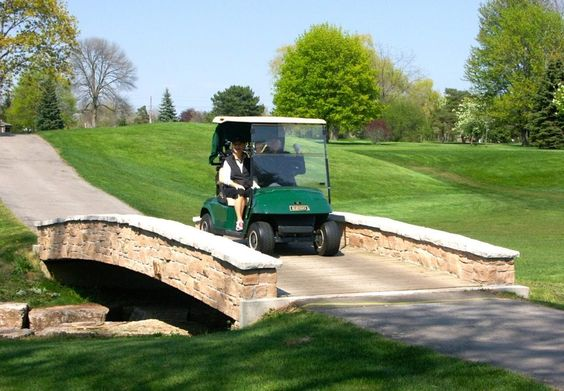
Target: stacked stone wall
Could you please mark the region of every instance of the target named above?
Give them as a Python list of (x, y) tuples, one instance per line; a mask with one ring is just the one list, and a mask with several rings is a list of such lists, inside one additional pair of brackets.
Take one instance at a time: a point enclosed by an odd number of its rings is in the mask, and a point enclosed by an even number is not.
[(494, 258), (477, 255), (470, 252), (465, 252), (430, 242), (417, 240), (394, 233), (385, 232), (377, 228), (345, 223), (343, 239), (345, 245), (366, 249), (381, 255), (395, 257), (407, 262), (421, 265), (428, 269), (446, 271), (455, 275), (461, 279), (486, 284), (513, 284), (515, 280), (514, 257), (502, 258)]
[(103, 221), (67, 221), (62, 223), (40, 226), (38, 235), (39, 255), (41, 260), (92, 260), (129, 269), (157, 279), (188, 294), (235, 319), (239, 320), (241, 300), (276, 297), (277, 293), (276, 284), (277, 280), (276, 269), (272, 267), (243, 270), (205, 251), (130, 225)]

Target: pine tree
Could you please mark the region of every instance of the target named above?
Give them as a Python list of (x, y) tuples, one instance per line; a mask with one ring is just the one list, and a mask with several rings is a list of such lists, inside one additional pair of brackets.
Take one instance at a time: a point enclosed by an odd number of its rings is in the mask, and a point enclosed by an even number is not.
[(47, 130), (60, 129), (64, 128), (64, 122), (61, 113), (59, 100), (56, 91), (55, 83), (51, 79), (47, 79), (42, 85), (43, 91), (39, 102), (36, 123), (37, 130)]
[(177, 121), (177, 116), (169, 90), (166, 87), (159, 109), (159, 113), (158, 120), (161, 122), (172, 122)]
[(254, 116), (263, 114), (265, 110), (265, 106), (259, 103), (260, 98), (254, 95), (253, 90), (248, 86), (241, 86), (233, 85), (222, 91), (217, 92), (211, 99), (213, 103), (213, 107), (212, 112), (216, 115), (249, 116)]
[(559, 84), (564, 81), (564, 65), (561, 60), (551, 61), (548, 67), (543, 81), (538, 93), (534, 99), (534, 110), (530, 127), (531, 141), (535, 143), (541, 148), (555, 149), (564, 147), (564, 116), (559, 115), (554, 99), (555, 94), (559, 87)]

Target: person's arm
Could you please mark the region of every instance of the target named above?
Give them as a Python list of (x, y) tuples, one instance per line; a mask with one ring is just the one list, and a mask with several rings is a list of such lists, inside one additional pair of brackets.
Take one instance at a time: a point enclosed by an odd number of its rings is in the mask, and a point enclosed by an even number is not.
[(231, 169), (229, 165), (225, 160), (219, 172), (219, 182), (225, 185), (230, 186), (231, 186)]

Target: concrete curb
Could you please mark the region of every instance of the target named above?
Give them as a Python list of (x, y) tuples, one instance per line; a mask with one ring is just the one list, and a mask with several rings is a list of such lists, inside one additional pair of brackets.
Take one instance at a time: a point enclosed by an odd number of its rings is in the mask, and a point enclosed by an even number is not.
[(250, 325), (259, 320), (265, 314), (270, 311), (286, 307), (293, 304), (300, 306), (310, 305), (319, 302), (330, 300), (342, 300), (367, 297), (370, 298), (398, 298), (400, 297), (413, 300), (424, 295), (434, 294), (436, 295), (469, 292), (473, 292), (512, 293), (517, 296), (525, 299), (529, 297), (529, 287), (521, 285), (486, 285), (482, 286), (476, 286), (449, 288), (396, 291), (385, 291), (349, 294), (322, 295), (312, 296), (290, 296), (267, 299), (245, 300), (241, 301), (241, 307), (240, 324), (242, 328)]

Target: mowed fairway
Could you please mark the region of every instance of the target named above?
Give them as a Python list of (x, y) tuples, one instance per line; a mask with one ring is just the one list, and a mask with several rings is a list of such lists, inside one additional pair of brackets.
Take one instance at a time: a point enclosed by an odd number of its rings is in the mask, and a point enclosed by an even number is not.
[[(408, 222), (457, 233), (520, 251), (522, 256), (517, 261), (517, 281), (531, 287), (533, 299), (564, 306), (564, 243), (562, 239), (564, 228), (564, 151), (545, 151), (514, 146), (488, 145), (484, 146), (396, 143), (377, 145), (344, 142), (331, 144), (329, 150), (334, 210), (389, 217)], [(176, 123), (132, 126), (120, 128), (47, 132), (42, 134), (85, 179), (147, 214), (191, 224), (192, 216), (198, 215), (201, 203), (214, 192), (214, 168), (207, 164), (213, 125)]]
[[(335, 157), (347, 157), (348, 161), (358, 160), (354, 167), (365, 167), (367, 181), (361, 182), (361, 175), (348, 178), (342, 174), (352, 165), (335, 158), (334, 171), (339, 173), (335, 181), (335, 205), (337, 209), (389, 217), (408, 222), (457, 233), (520, 251), (521, 255), (516, 264), (518, 282), (531, 287), (533, 299), (564, 305), (564, 176), (564, 151), (545, 151), (515, 146), (488, 145), (483, 146), (424, 144), (391, 144), (374, 146), (338, 145), (333, 149)], [(355, 187), (357, 198), (347, 197), (344, 189)]]

